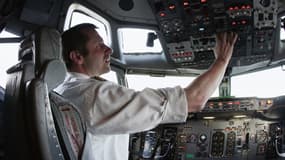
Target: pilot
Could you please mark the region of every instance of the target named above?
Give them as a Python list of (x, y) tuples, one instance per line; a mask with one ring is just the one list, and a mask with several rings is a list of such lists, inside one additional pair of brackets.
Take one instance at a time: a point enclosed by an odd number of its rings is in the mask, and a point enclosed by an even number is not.
[(148, 130), (153, 128), (160, 124), (169, 123), (185, 122), (189, 112), (197, 112), (201, 110), (222, 79), (232, 54), (237, 37), (236, 33), (220, 33), (216, 35), (216, 45), (214, 51), (216, 59), (210, 68), (198, 77), (190, 84), (185, 88), (178, 87), (156, 89), (146, 88), (141, 91), (136, 91), (100, 78), (101, 75), (110, 71), (110, 62), (112, 49), (105, 44), (93, 24), (86, 23), (75, 26), (62, 33), (63, 56), (68, 72), (65, 81), (55, 90), (75, 104), (81, 115), (87, 129), (85, 146), (81, 146), (82, 154), (78, 156), (85, 160), (128, 160), (128, 146), (129, 134)]

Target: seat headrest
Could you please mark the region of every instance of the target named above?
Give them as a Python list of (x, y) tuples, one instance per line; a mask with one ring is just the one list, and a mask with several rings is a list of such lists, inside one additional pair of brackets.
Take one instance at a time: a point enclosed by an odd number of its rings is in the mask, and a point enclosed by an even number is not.
[(61, 57), (62, 46), (61, 48), (61, 36), (59, 32), (55, 29), (51, 28), (43, 27), (35, 33), (34, 43), (35, 63), (35, 68), (36, 76), (38, 72), (40, 72), (45, 63), (51, 60), (57, 59), (59, 60), (63, 59)]
[(66, 69), (65, 65), (62, 61), (55, 59), (54, 59), (45, 64), (45, 66), (43, 68), (41, 75), (41, 79), (43, 79), (47, 84), (49, 93), (52, 90), (64, 81), (66, 73)]
[(19, 50), (18, 51), (18, 60), (22, 61), (26, 61), (33, 60), (33, 50), (32, 52), (33, 44), (33, 38), (30, 36), (26, 38), (22, 41), (21, 41)]
[(64, 81), (66, 73), (66, 69), (65, 65), (62, 60), (61, 55), (62, 50), (61, 39), (61, 35), (56, 29), (44, 27), (36, 32), (35, 33), (34, 38), (34, 42), (35, 64), (35, 71), (36, 77), (40, 78), (46, 82), (49, 90), (50, 91), (56, 87), (58, 85)]

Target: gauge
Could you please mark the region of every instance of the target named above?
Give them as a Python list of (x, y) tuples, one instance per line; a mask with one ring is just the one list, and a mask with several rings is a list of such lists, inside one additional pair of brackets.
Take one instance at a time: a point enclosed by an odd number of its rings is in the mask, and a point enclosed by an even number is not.
[(196, 143), (197, 141), (197, 135), (195, 134), (190, 134), (187, 139), (187, 142), (190, 143)]
[(267, 132), (263, 130), (259, 130), (261, 131), (257, 131), (256, 142), (259, 143), (263, 143), (267, 141), (267, 136), (268, 138), (267, 133)]

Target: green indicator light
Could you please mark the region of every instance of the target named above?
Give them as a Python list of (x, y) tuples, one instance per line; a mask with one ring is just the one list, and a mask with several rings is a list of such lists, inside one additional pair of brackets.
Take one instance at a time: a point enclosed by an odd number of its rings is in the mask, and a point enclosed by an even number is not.
[(194, 157), (194, 155), (192, 154), (186, 154), (186, 158), (189, 159), (193, 159)]

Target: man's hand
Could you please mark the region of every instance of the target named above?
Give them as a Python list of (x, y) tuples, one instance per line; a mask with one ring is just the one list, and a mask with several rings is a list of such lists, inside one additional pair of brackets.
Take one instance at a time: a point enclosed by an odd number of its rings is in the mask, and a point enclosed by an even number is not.
[(216, 60), (220, 61), (228, 62), (230, 59), (232, 55), (234, 45), (237, 39), (237, 34), (232, 32), (226, 33), (228, 32), (222, 32), (224, 33), (220, 33), (216, 34), (216, 45), (214, 49), (214, 53), (215, 53)]
[(220, 33), (216, 35), (216, 45), (214, 51), (216, 58), (215, 62), (212, 65), (209, 69), (198, 77), (188, 86), (185, 89), (186, 96), (188, 104), (188, 112), (197, 112), (203, 109), (203, 107), (220, 83), (222, 79), (230, 59), (232, 55), (234, 45), (237, 39), (237, 34), (235, 33)]

